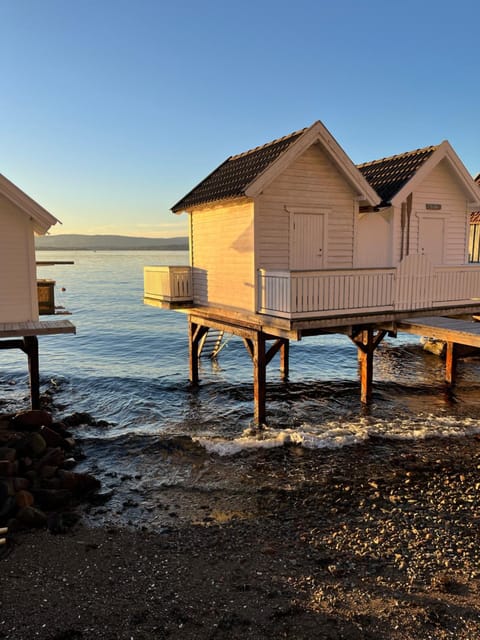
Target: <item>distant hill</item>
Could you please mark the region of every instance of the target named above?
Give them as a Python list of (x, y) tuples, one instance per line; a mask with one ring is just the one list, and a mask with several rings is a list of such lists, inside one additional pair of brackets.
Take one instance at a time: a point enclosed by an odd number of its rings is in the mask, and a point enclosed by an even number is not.
[(188, 237), (160, 238), (132, 237), (117, 235), (93, 235), (71, 234), (60, 234), (58, 235), (37, 236), (35, 239), (35, 245), (37, 250), (144, 250), (188, 250)]

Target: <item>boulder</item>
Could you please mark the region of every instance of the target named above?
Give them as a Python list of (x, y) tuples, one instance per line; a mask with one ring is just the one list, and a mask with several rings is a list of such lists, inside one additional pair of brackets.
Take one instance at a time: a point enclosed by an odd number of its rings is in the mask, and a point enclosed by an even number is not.
[(0, 459), (0, 476), (15, 476), (18, 472), (18, 462), (14, 461), (4, 460)]
[(40, 427), (40, 434), (44, 439), (48, 447), (60, 447), (64, 449), (69, 448), (69, 446), (64, 438), (58, 433), (55, 430), (45, 426)]
[(45, 510), (54, 510), (63, 508), (71, 504), (72, 494), (69, 490), (63, 489), (41, 489), (34, 492), (35, 501)]
[(46, 514), (42, 511), (32, 506), (26, 506), (18, 511), (16, 518), (23, 526), (30, 528), (38, 528), (45, 527), (47, 523), (47, 518)]
[(0, 459), (3, 460), (7, 460), (11, 462), (15, 461), (17, 453), (15, 448), (11, 447), (5, 447), (7, 446), (3, 447), (0, 447)]
[(34, 497), (28, 490), (22, 490), (16, 493), (15, 498), (16, 503), (19, 508), (29, 507), (34, 504)]
[(58, 476), (62, 484), (62, 488), (67, 489), (75, 493), (86, 493), (97, 489), (101, 486), (99, 480), (90, 474), (84, 473), (77, 473), (62, 469), (58, 471)]
[(11, 425), (16, 429), (20, 430), (33, 431), (38, 429), (42, 426), (50, 426), (52, 423), (52, 415), (47, 411), (39, 409), (37, 410), (28, 410), (17, 413), (11, 421)]
[(30, 434), (26, 441), (26, 447), (31, 454), (35, 457), (40, 457), (44, 453), (47, 448), (47, 444), (45, 440), (41, 434), (36, 432)]

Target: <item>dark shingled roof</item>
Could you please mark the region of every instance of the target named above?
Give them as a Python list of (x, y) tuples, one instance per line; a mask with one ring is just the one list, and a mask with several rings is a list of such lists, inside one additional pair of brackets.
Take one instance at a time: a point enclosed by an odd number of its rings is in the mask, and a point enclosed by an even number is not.
[(410, 180), (421, 166), (431, 155), (436, 150), (437, 146), (431, 146), (386, 158), (361, 164), (357, 166), (371, 186), (375, 189), (384, 204), (389, 203), (394, 195)]
[(303, 134), (306, 128), (286, 136), (227, 159), (215, 170), (172, 207), (173, 212), (184, 210), (197, 205), (235, 197), (243, 196), (247, 187), (275, 160), (294, 142)]

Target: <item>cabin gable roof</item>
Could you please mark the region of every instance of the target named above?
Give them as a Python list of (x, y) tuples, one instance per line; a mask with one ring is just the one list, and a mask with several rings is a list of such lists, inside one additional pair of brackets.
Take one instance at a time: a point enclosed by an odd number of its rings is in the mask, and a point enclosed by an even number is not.
[(480, 206), (480, 193), (472, 178), (448, 141), (443, 141), (440, 145), (427, 147), (382, 159), (357, 165), (359, 169), (380, 196), (382, 205), (394, 204), (399, 205), (425, 178), (442, 160), (446, 160), (456, 176), (470, 201), (471, 206)]
[(237, 155), (228, 158), (192, 190), (172, 207), (173, 212), (185, 211), (201, 204), (238, 197), (255, 197), (294, 160), (313, 144), (319, 142), (328, 153), (336, 166), (358, 193), (358, 199), (366, 200), (372, 206), (378, 202), (378, 196), (324, 126), (318, 120), (312, 126)]
[(298, 138), (306, 130), (301, 130), (248, 151), (228, 158), (203, 180), (172, 207), (173, 212), (183, 211), (201, 204), (243, 196), (248, 185)]
[(333, 162), (337, 169), (356, 191), (356, 199), (374, 207), (400, 204), (442, 160), (446, 160), (459, 181), (472, 207), (480, 206), (480, 173), (476, 178), (476, 184), (449, 143), (445, 140), (439, 145), (426, 147), (373, 161), (355, 165), (319, 120), (311, 126), (240, 154), (228, 158), (171, 208), (176, 213), (194, 208), (201, 205), (242, 197), (254, 198), (297, 158), (313, 144), (319, 143)]
[(36, 202), (4, 176), (0, 172), (0, 194), (1, 194), (27, 215), (31, 217), (33, 224), (33, 230), (37, 233), (41, 235), (45, 233), (55, 224), (60, 221), (54, 216)]
[(382, 204), (389, 204), (394, 196), (407, 184), (426, 160), (433, 154), (437, 147), (433, 146), (423, 148), (357, 165), (358, 168), (372, 187), (375, 189), (379, 196)]

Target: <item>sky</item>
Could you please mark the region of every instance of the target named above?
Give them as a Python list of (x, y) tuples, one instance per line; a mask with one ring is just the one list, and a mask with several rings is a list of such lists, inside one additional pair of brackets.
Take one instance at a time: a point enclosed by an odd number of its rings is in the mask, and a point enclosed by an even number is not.
[(187, 234), (187, 218), (170, 213), (171, 206), (228, 157), (287, 134), (321, 120), (356, 164), (449, 140), (472, 176), (480, 172), (480, 93), (479, 78), (480, 4), (477, 0), (174, 0), (0, 0), (0, 172), (63, 222), (50, 232), (167, 237)]

